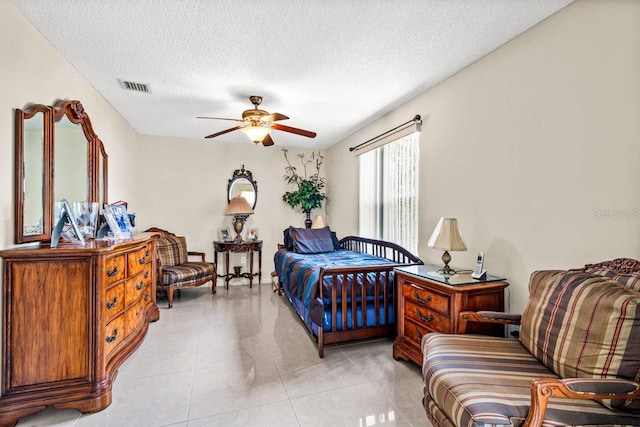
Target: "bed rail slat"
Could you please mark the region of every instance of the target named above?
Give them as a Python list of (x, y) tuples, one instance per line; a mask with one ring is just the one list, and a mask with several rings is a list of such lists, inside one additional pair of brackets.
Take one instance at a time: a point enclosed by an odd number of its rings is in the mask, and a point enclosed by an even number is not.
[(347, 330), (347, 309), (348, 305), (347, 296), (347, 286), (345, 286), (347, 278), (347, 273), (343, 273), (343, 281), (341, 301), (342, 313), (342, 330)]

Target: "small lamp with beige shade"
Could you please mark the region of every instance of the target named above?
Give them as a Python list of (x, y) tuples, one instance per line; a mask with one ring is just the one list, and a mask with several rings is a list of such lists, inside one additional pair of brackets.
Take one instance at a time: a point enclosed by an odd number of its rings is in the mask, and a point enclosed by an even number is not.
[(317, 229), (322, 228), (326, 226), (326, 223), (323, 216), (319, 214), (315, 216), (312, 222), (311, 228), (313, 229)]
[(448, 251), (466, 251), (467, 248), (462, 238), (458, 226), (457, 218), (446, 218), (442, 217), (438, 223), (428, 242), (428, 247), (436, 249), (443, 250), (442, 260), (444, 264), (443, 268), (438, 271), (444, 275), (453, 275), (457, 273), (448, 265), (451, 260), (451, 256)]

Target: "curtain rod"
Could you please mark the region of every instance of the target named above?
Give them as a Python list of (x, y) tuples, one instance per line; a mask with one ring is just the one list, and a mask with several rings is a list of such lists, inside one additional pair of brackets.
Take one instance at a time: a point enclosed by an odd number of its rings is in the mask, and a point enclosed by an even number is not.
[(372, 142), (381, 137), (393, 132), (398, 129), (412, 122), (417, 122), (421, 120), (421, 116), (417, 114), (414, 118), (400, 125), (396, 126), (396, 127), (374, 137), (360, 144), (353, 147), (350, 147), (349, 150), (351, 152), (359, 148)]

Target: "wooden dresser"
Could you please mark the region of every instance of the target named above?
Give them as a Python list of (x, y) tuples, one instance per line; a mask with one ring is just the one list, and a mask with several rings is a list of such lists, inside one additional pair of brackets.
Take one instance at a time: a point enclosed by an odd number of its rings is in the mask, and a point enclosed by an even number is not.
[(3, 262), (3, 289), (2, 394), (0, 398), (0, 425), (14, 425), (20, 417), (37, 412), (50, 405), (60, 408), (75, 408), (84, 413), (100, 411), (111, 404), (112, 382), (120, 365), (129, 357), (142, 342), (148, 329), (148, 323), (160, 319), (155, 299), (156, 267), (156, 234), (148, 233), (115, 242), (96, 240), (89, 241), (85, 247), (61, 244), (53, 249), (47, 245), (24, 247), (0, 251)]
[[(420, 265), (401, 267), (395, 269), (398, 299), (397, 336), (393, 346), (393, 359), (410, 360), (422, 366), (421, 340), (424, 335), (431, 332), (455, 333), (458, 327), (458, 314), (464, 310), (478, 311), (483, 310), (504, 311), (504, 289), (509, 284), (502, 278), (488, 275), (486, 280), (481, 281), (471, 278), (469, 274), (458, 274), (447, 279), (437, 273), (438, 266)], [(503, 326), (491, 324), (468, 324), (468, 333), (479, 333), (500, 336), (504, 335)]]

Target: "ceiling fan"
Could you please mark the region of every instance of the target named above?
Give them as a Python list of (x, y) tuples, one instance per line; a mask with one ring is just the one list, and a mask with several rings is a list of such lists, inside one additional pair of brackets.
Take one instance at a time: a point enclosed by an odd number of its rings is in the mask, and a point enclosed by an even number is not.
[(289, 119), (289, 117), (280, 113), (275, 113), (271, 114), (258, 108), (262, 101), (262, 97), (258, 96), (250, 96), (249, 98), (254, 107), (253, 109), (245, 110), (242, 114), (242, 119), (236, 119), (209, 117), (196, 117), (200, 119), (229, 120), (238, 122), (243, 124), (209, 135), (204, 138), (213, 138), (240, 129), (255, 143), (261, 143), (265, 146), (275, 145), (270, 135), (270, 131), (273, 129), (291, 133), (311, 138), (315, 137), (317, 133), (280, 124), (273, 122)]

